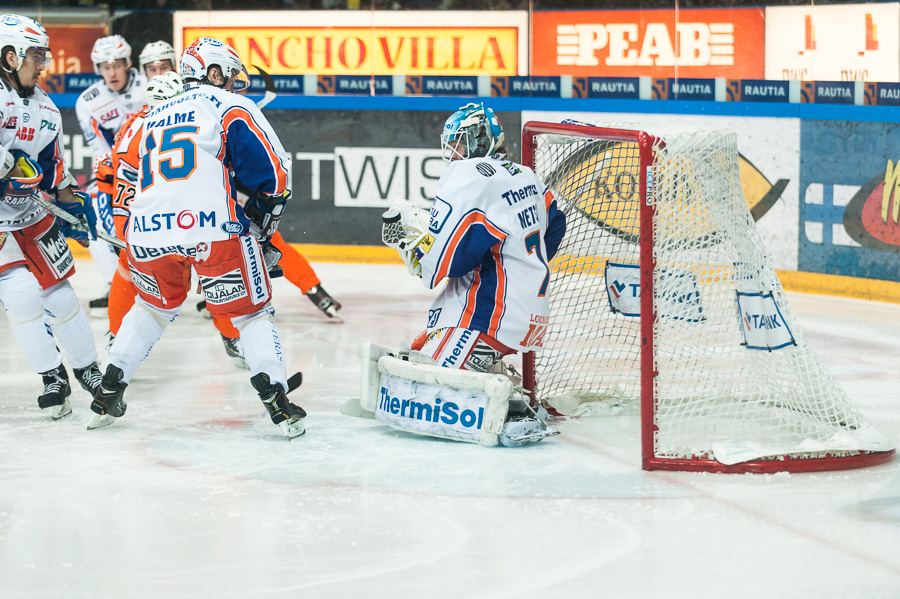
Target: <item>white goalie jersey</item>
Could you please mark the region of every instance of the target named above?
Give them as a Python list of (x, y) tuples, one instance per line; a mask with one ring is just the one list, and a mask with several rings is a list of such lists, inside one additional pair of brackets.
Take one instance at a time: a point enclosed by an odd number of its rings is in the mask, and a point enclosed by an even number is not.
[(451, 162), (439, 182), (430, 218), (428, 235), (417, 249), (424, 285), (434, 289), (444, 278), (449, 280), (429, 311), (428, 331), (450, 327), (467, 328), (485, 333), (512, 349), (522, 351), (538, 350), (550, 318), (547, 288), (550, 283), (549, 261), (555, 254), (565, 231), (565, 216), (558, 210), (553, 195), (529, 168), (507, 160), (491, 158), (474, 158)]

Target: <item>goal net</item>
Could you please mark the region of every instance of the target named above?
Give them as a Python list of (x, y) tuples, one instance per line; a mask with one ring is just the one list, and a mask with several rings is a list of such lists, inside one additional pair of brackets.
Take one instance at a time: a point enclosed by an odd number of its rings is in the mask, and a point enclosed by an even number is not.
[(567, 232), (551, 266), (551, 319), (540, 354), (525, 355), (525, 383), (539, 397), (567, 416), (641, 410), (643, 466), (648, 469), (728, 471), (829, 470), (868, 466), (893, 459), (893, 445), (859, 413), (807, 343), (794, 317), (741, 192), (736, 135), (731, 131), (645, 124), (561, 124), (528, 122), (523, 131), (523, 160), (550, 187), (567, 218)]

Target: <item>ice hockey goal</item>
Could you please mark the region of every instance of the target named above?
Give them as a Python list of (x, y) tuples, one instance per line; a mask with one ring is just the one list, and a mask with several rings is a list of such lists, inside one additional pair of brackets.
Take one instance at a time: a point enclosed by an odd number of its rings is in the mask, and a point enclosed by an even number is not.
[(568, 220), (566, 236), (551, 266), (551, 323), (544, 337), (542, 353), (524, 356), (525, 386), (564, 414), (615, 412), (636, 405), (640, 409), (643, 468), (648, 469), (742, 472), (835, 470), (875, 465), (893, 459), (894, 446), (862, 416), (807, 343), (792, 314), (775, 271), (769, 265), (761, 238), (741, 193), (736, 136), (731, 131), (673, 126), (528, 122), (523, 131), (523, 159), (552, 190)]

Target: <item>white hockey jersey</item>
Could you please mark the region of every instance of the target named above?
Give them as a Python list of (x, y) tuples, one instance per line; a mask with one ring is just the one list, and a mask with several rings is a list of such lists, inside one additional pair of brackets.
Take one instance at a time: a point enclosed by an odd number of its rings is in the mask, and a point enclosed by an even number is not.
[(96, 82), (80, 95), (75, 105), (76, 115), (86, 141), (91, 148), (96, 159), (110, 152), (113, 144), (115, 135), (130, 115), (142, 109), (146, 104), (145, 94), (147, 81), (145, 76), (135, 68), (129, 68), (129, 82), (121, 92), (112, 92), (103, 80)]
[[(7, 154), (14, 150), (21, 150), (38, 163), (44, 173), (39, 188), (46, 191), (56, 188), (65, 181), (74, 182), (64, 164), (62, 145), (62, 122), (59, 110), (39, 86), (30, 97), (22, 98), (0, 77), (0, 164), (4, 161)], [(43, 208), (30, 200), (15, 206), (0, 201), (0, 232), (18, 230), (35, 223), (47, 213)], [(5, 191), (5, 185), (0, 185), (0, 192)]]
[(128, 242), (133, 246), (155, 248), (178, 246), (187, 249), (198, 243), (225, 240), (244, 233), (249, 228), (249, 222), (236, 200), (235, 178), (252, 191), (278, 195), (289, 189), (291, 161), (271, 126), (251, 99), (208, 85), (193, 84), (183, 93), (157, 107), (146, 116), (141, 130), (140, 171), (128, 229)]
[(474, 158), (451, 162), (439, 181), (430, 217), (429, 235), (419, 247), (423, 283), (432, 289), (447, 277), (449, 281), (430, 308), (427, 331), (448, 327), (463, 327), (483, 332), (511, 348), (522, 351), (539, 349), (550, 315), (546, 293), (549, 282), (549, 260), (555, 255), (565, 230), (565, 216), (557, 208), (554, 197), (530, 169), (510, 161), (491, 158)]

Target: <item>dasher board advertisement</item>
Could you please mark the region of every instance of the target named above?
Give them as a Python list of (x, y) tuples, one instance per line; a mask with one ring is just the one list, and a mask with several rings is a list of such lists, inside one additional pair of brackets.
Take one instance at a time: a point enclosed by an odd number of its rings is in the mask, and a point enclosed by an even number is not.
[(174, 16), (174, 45), (178, 53), (198, 37), (214, 37), (235, 47), (245, 65), (258, 65), (273, 75), (294, 75), (308, 73), (323, 75), (478, 75), (511, 76), (528, 74), (528, 14), (524, 11), (406, 11), (402, 12), (306, 11), (253, 12), (231, 11), (175, 11)]
[(632, 77), (643, 76), (660, 77), (762, 79), (764, 71), (764, 52), (761, 42), (765, 30), (763, 10), (758, 8), (744, 9), (637, 10), (555, 11), (534, 13), (532, 53), (532, 75), (570, 75), (578, 77)]
[(765, 8), (765, 78), (773, 80), (835, 81), (865, 81), (900, 82), (900, 4), (896, 3), (843, 5), (780, 7)]

